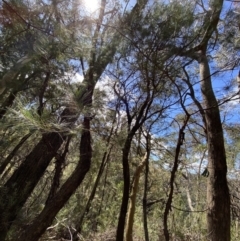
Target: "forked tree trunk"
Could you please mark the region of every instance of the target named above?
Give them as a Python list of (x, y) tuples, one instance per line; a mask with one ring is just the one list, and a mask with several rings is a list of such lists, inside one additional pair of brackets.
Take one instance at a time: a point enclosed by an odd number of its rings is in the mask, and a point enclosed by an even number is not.
[(8, 230), (15, 219), (18, 213), (35, 187), (45, 171), (53, 157), (55, 156), (57, 150), (59, 149), (65, 138), (58, 133), (54, 133), (44, 134), (39, 143), (35, 146), (31, 153), (28, 155), (24, 161), (7, 182), (0, 190), (0, 240), (5, 240)]
[(65, 204), (76, 190), (83, 180), (86, 174), (89, 170), (91, 165), (92, 150), (91, 145), (90, 122), (90, 118), (84, 118), (84, 119), (80, 145), (80, 159), (78, 164), (76, 168), (72, 174), (62, 186), (60, 189), (50, 201), (44, 208), (40, 214), (35, 218), (32, 223), (19, 237), (15, 237), (15, 240), (22, 241), (37, 241), (45, 231), (49, 227), (53, 221), (55, 217), (60, 210)]
[(134, 136), (146, 119), (147, 114), (148, 113), (144, 111), (149, 109), (152, 103), (152, 99), (150, 99), (150, 93), (149, 95), (145, 100), (143, 104), (140, 109), (138, 116), (137, 115), (135, 124), (129, 132), (124, 145), (122, 153), (123, 178), (124, 185), (123, 188), (123, 193), (121, 207), (118, 222), (116, 237), (116, 241), (123, 241), (124, 239), (124, 234), (125, 224), (128, 206), (129, 199), (130, 183), (129, 159), (129, 155), (131, 148), (131, 144)]

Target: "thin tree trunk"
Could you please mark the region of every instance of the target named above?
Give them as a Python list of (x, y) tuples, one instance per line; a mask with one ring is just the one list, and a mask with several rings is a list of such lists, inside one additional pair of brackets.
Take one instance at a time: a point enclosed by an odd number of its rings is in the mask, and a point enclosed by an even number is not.
[(130, 184), (129, 162), (129, 158), (128, 158), (131, 146), (131, 143), (133, 136), (132, 134), (129, 134), (125, 143), (123, 150), (122, 158), (123, 172), (124, 189), (123, 190), (122, 202), (119, 216), (118, 223), (116, 239), (116, 241), (123, 241), (124, 239), (124, 235), (125, 221), (127, 212), (129, 196)]
[(100, 180), (101, 177), (105, 167), (109, 159), (110, 151), (111, 153), (111, 147), (109, 151), (108, 149), (108, 152), (105, 152), (103, 157), (102, 160), (101, 166), (100, 166), (98, 174), (96, 179), (91, 193), (89, 197), (86, 205), (82, 213), (82, 214), (79, 219), (76, 226), (76, 230), (73, 235), (73, 241), (77, 241), (78, 239), (78, 235), (81, 234), (82, 226), (85, 215), (88, 213), (91, 206), (91, 204), (95, 196), (96, 191), (99, 184)]
[(189, 207), (192, 212), (194, 211), (194, 209), (192, 205), (192, 201), (189, 189), (189, 183), (186, 190), (188, 205)]
[(55, 170), (54, 175), (51, 186), (48, 196), (47, 201), (46, 199), (46, 204), (50, 202), (52, 200), (56, 193), (60, 185), (60, 179), (62, 175), (62, 171), (64, 164), (66, 160), (66, 156), (68, 152), (69, 145), (71, 140), (71, 137), (69, 136), (66, 141), (63, 153), (60, 155), (57, 154), (55, 157)]
[(183, 145), (184, 137), (184, 131), (190, 117), (191, 116), (187, 115), (183, 125), (179, 132), (178, 140), (175, 152), (174, 162), (173, 167), (171, 172), (170, 183), (170, 189), (167, 201), (165, 207), (163, 220), (163, 224), (164, 230), (163, 228), (165, 239), (167, 241), (171, 240), (170, 239), (170, 236), (168, 228), (168, 218), (169, 212), (170, 212), (172, 207), (172, 203), (174, 191), (174, 186), (175, 176), (178, 169), (179, 162), (179, 158), (181, 147), (182, 143)]
[(146, 153), (142, 161), (136, 169), (133, 179), (133, 181), (130, 198), (130, 202), (128, 211), (128, 215), (126, 225), (126, 241), (133, 241), (133, 230), (134, 218), (136, 202), (136, 198), (138, 190), (139, 181), (140, 179), (140, 175), (145, 165), (147, 157), (147, 153)]
[(144, 186), (143, 203), (143, 223), (144, 229), (145, 241), (149, 241), (148, 223), (147, 214), (147, 202), (148, 184), (149, 169), (149, 165), (150, 147), (151, 140), (150, 139), (150, 135), (147, 135), (146, 139), (147, 145), (147, 155), (145, 167), (145, 175)]
[(40, 89), (39, 91), (39, 95), (38, 97), (39, 101), (39, 105), (37, 111), (37, 113), (41, 116), (43, 112), (44, 108), (44, 105), (43, 100), (45, 92), (49, 84), (51, 73), (52, 72), (48, 71), (44, 74), (46, 74), (43, 84)]
[[(123, 193), (121, 207), (118, 222), (116, 238), (116, 241), (123, 241), (124, 239), (124, 235), (125, 221), (127, 213), (129, 196), (130, 181), (129, 162), (129, 155), (131, 147), (131, 143), (134, 136), (137, 131), (143, 124), (147, 117), (148, 111), (153, 101), (153, 95), (154, 94), (149, 91), (148, 91), (147, 95), (141, 107), (140, 107), (138, 115), (135, 117), (136, 119), (134, 126), (133, 126), (130, 131), (130, 127), (132, 122), (132, 116), (130, 115), (128, 103), (125, 99), (118, 95), (126, 106), (127, 113), (128, 119), (128, 126), (129, 130), (123, 149), (122, 157), (123, 175), (123, 180), (124, 184), (123, 189)], [(148, 88), (150, 84), (148, 81)], [(117, 91), (116, 94), (118, 94)]]
[(102, 191), (101, 189), (102, 193), (99, 207), (97, 214), (97, 216), (100, 216), (103, 206), (103, 201), (106, 205), (105, 206), (105, 208), (108, 204), (109, 196), (108, 198), (106, 202), (105, 203), (104, 200), (104, 199), (107, 187), (107, 181), (108, 173), (109, 165), (109, 161), (106, 166), (106, 169), (104, 178), (104, 182), (102, 187)]

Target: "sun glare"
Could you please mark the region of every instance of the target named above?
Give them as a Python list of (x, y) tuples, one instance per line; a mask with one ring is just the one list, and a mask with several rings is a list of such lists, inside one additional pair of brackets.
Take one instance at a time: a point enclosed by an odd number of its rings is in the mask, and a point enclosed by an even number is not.
[(84, 0), (84, 5), (87, 11), (90, 12), (95, 12), (98, 8), (99, 10), (99, 0)]

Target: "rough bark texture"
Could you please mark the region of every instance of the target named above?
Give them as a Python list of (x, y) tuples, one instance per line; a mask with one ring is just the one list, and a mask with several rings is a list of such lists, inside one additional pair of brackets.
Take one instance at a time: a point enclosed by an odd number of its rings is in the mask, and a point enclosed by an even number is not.
[(208, 233), (208, 239), (212, 241), (230, 241), (230, 199), (227, 181), (227, 167), (224, 143), (224, 139), (222, 126), (218, 104), (214, 94), (211, 81), (209, 65), (206, 55), (202, 53), (199, 60), (201, 80), (201, 89), (205, 106), (205, 115), (207, 127), (208, 151), (208, 167), (209, 175), (207, 185), (207, 195), (208, 209), (207, 213)]

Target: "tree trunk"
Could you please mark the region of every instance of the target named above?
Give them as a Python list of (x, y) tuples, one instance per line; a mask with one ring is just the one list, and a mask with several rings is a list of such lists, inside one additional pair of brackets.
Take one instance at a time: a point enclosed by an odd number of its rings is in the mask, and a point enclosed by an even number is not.
[(126, 241), (133, 241), (133, 231), (134, 217), (135, 211), (136, 199), (138, 188), (139, 183), (140, 175), (143, 169), (146, 162), (147, 157), (147, 153), (146, 153), (142, 161), (137, 168), (134, 175), (132, 187), (130, 198), (130, 202), (129, 206), (126, 228)]
[(133, 135), (129, 134), (125, 143), (123, 150), (122, 158), (123, 172), (124, 187), (122, 201), (119, 217), (118, 222), (117, 233), (116, 237), (116, 241), (123, 241), (124, 239), (124, 233), (125, 221), (127, 212), (129, 196), (130, 182), (129, 164), (129, 160), (128, 156), (130, 151), (132, 138), (133, 138)]
[(175, 153), (173, 166), (171, 171), (170, 182), (169, 184), (170, 188), (170, 189), (165, 207), (163, 221), (163, 228), (165, 240), (168, 241), (170, 240), (170, 234), (168, 228), (168, 220), (169, 212), (170, 212), (172, 208), (172, 204), (174, 192), (174, 184), (176, 173), (178, 170), (179, 163), (179, 159), (181, 148), (182, 143), (183, 145), (184, 137), (184, 131), (187, 125), (190, 115), (187, 114), (189, 113), (186, 113), (187, 115), (184, 121), (183, 125), (179, 131), (178, 141), (176, 147)]
[(147, 214), (147, 199), (148, 187), (149, 169), (149, 159), (151, 148), (150, 146), (151, 142), (151, 136), (148, 134), (146, 138), (147, 148), (147, 155), (145, 167), (145, 174), (144, 187), (143, 202), (142, 200), (143, 206), (143, 223), (144, 229), (145, 241), (149, 241), (148, 223)]
[(27, 134), (23, 137), (21, 139), (19, 142), (11, 152), (2, 163), (0, 167), (0, 177), (4, 172), (4, 177), (5, 175), (5, 169), (7, 166), (11, 161), (14, 156), (17, 152), (27, 140), (33, 133), (34, 132), (31, 132)]
[(68, 152), (69, 146), (71, 140), (71, 136), (69, 136), (65, 144), (63, 153), (60, 155), (57, 154), (55, 157), (55, 162), (54, 175), (52, 181), (52, 182), (48, 196), (47, 201), (46, 199), (46, 204), (50, 202), (53, 197), (54, 197), (57, 192), (58, 189), (60, 185), (60, 181), (62, 174), (62, 170), (66, 161), (66, 157)]
[(83, 211), (81, 216), (80, 217), (76, 226), (76, 230), (73, 235), (73, 241), (77, 241), (78, 239), (78, 234), (80, 234), (81, 233), (83, 221), (86, 214), (88, 213), (91, 206), (91, 204), (95, 196), (96, 191), (98, 186), (103, 172), (106, 165), (109, 160), (110, 153), (111, 151), (111, 146), (108, 151), (105, 152), (103, 157), (102, 160), (100, 168), (92, 190), (87, 202), (87, 203)]
[(212, 241), (230, 241), (230, 199), (227, 181), (227, 167), (224, 143), (224, 139), (222, 126), (218, 104), (213, 91), (210, 74), (209, 64), (205, 53), (201, 53), (199, 60), (200, 69), (201, 85), (202, 96), (203, 96), (205, 107), (205, 115), (207, 127), (208, 153), (208, 167), (209, 175), (207, 185), (207, 197), (208, 209), (207, 213), (208, 235), (208, 239)]
[(208, 240), (215, 241), (230, 241), (230, 199), (227, 181), (227, 167), (224, 143), (224, 137), (218, 104), (212, 87), (211, 76), (208, 59), (207, 58), (208, 43), (213, 34), (214, 31), (217, 31), (217, 27), (223, 5), (223, 0), (211, 0), (209, 3), (209, 10), (206, 14), (210, 14), (210, 17), (206, 17), (203, 24), (203, 28), (204, 32), (202, 40), (197, 46), (180, 55), (189, 57), (198, 61), (200, 69), (201, 89), (204, 105), (204, 113), (200, 111), (202, 115), (204, 115), (207, 135), (208, 149), (208, 170), (209, 174), (207, 184), (207, 202), (208, 206), (207, 217)]
[(42, 138), (32, 151), (26, 158), (24, 161), (2, 188), (0, 190), (0, 240), (5, 240), (8, 230), (15, 219), (18, 213), (35, 187), (45, 171), (53, 157), (55, 156), (57, 150), (59, 149), (65, 138), (58, 133), (52, 132), (54, 133), (44, 134)]
[[(110, 144), (110, 142), (112, 138), (114, 132), (117, 132), (117, 130), (114, 130), (114, 125), (116, 121), (116, 114), (113, 120), (111, 130), (109, 135), (107, 139), (107, 149), (104, 153), (103, 157), (102, 158), (101, 164), (99, 168), (98, 174), (95, 181), (93, 188), (89, 197), (86, 205), (80, 217), (77, 221), (76, 227), (75, 228), (76, 230), (74, 231), (72, 240), (75, 241), (79, 240), (78, 239), (78, 235), (81, 234), (82, 227), (84, 218), (87, 213), (88, 213), (91, 206), (91, 204), (95, 196), (96, 191), (103, 173), (107, 163), (109, 162), (109, 158), (111, 153), (112, 148), (112, 144)], [(116, 106), (116, 113), (117, 113), (118, 106), (117, 108)]]
[(55, 217), (60, 210), (79, 186), (84, 179), (85, 175), (89, 171), (91, 163), (92, 153), (91, 145), (90, 122), (90, 118), (85, 117), (84, 119), (80, 145), (80, 159), (78, 164), (76, 168), (72, 174), (62, 186), (60, 189), (50, 201), (44, 208), (40, 214), (34, 219), (32, 223), (19, 237), (15, 237), (15, 240), (22, 241), (37, 241), (45, 231), (49, 227), (53, 221)]

